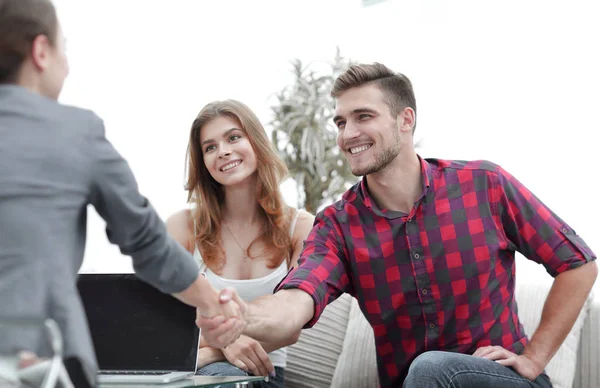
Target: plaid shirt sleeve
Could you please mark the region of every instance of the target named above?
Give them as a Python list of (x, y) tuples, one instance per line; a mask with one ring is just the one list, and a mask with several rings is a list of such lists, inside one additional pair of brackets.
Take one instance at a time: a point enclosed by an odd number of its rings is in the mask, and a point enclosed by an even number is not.
[(342, 232), (326, 220), (326, 216), (322, 213), (316, 217), (314, 226), (304, 244), (304, 248), (298, 261), (298, 267), (290, 271), (284, 280), (276, 287), (275, 292), (284, 289), (300, 289), (309, 294), (314, 299), (314, 314), (312, 319), (304, 327), (309, 329), (317, 322), (325, 307), (345, 292), (349, 292), (350, 285), (345, 263), (347, 262), (345, 250), (341, 248), (338, 238)]
[(498, 166), (497, 173), (498, 182), (494, 191), (497, 198), (493, 202), (497, 204), (503, 229), (508, 239), (514, 244), (513, 249), (520, 252), (529, 259), (543, 265), (551, 276), (555, 276), (567, 270), (575, 268), (596, 259), (595, 255), (584, 241), (578, 236), (574, 230), (556, 215), (523, 185), (506, 171)]

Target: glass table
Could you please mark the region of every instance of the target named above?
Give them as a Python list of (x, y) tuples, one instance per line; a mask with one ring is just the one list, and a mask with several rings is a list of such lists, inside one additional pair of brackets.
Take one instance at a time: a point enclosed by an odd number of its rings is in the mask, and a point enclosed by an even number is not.
[(231, 377), (221, 376), (194, 376), (171, 383), (146, 385), (134, 384), (102, 384), (97, 387), (102, 388), (145, 388), (149, 387), (158, 388), (184, 388), (215, 387), (221, 385), (227, 384), (235, 386), (237, 388), (243, 388), (248, 386), (248, 384), (252, 382), (267, 381), (267, 378), (263, 376), (235, 376)]

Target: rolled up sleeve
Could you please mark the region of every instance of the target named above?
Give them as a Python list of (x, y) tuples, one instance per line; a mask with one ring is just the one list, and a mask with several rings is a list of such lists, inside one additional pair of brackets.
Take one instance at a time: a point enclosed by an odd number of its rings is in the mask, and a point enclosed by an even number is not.
[(314, 314), (312, 319), (304, 327), (309, 329), (317, 322), (326, 306), (345, 292), (349, 292), (349, 280), (345, 265), (346, 257), (345, 251), (340, 247), (339, 240), (340, 231), (329, 222), (322, 213), (316, 217), (314, 226), (306, 241), (298, 262), (298, 267), (290, 271), (284, 280), (276, 287), (275, 292), (285, 289), (299, 289), (309, 294), (314, 299)]
[(576, 232), (545, 205), (530, 191), (521, 183), (502, 168), (498, 167), (496, 192), (503, 228), (509, 240), (514, 244), (514, 248), (529, 259), (543, 265), (548, 273), (554, 277), (563, 272), (580, 266), (596, 259), (596, 255), (592, 252), (590, 248)]

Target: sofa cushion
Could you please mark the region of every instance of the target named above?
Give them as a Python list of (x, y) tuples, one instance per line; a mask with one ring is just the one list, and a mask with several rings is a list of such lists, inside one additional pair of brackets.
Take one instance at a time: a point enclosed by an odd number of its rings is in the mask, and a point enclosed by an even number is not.
[(288, 356), (285, 374), (285, 388), (329, 388), (331, 383), (346, 334), (346, 330), (352, 297), (348, 294), (344, 294), (326, 307), (317, 323), (312, 328), (303, 330), (297, 343), (288, 348)]
[[(554, 388), (572, 388), (575, 375), (577, 355), (582, 330), (587, 314), (590, 300), (588, 298), (572, 329), (559, 349), (546, 368), (546, 372), (552, 381)], [(543, 285), (541, 284), (517, 284), (515, 296), (517, 301), (519, 317), (529, 338), (530, 338), (539, 324), (541, 317), (544, 303), (552, 284)]]
[(577, 365), (574, 388), (600, 387), (600, 299), (597, 290), (592, 297), (589, 306), (590, 306), (586, 320), (582, 330), (578, 354)]
[(360, 388), (379, 388), (378, 374), (376, 362), (376, 353), (373, 329), (365, 318), (360, 308), (356, 299), (352, 298), (348, 324), (346, 335), (343, 346), (330, 387)]

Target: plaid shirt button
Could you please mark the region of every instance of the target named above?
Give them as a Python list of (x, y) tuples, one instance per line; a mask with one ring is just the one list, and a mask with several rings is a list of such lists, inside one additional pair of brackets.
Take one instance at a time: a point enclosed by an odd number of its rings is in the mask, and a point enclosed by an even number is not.
[(420, 257), (421, 256), (417, 253), (415, 253), (414, 256), (415, 259), (419, 259)]
[(424, 295), (428, 293), (427, 289), (423, 289), (422, 291), (422, 295), (423, 293)]

